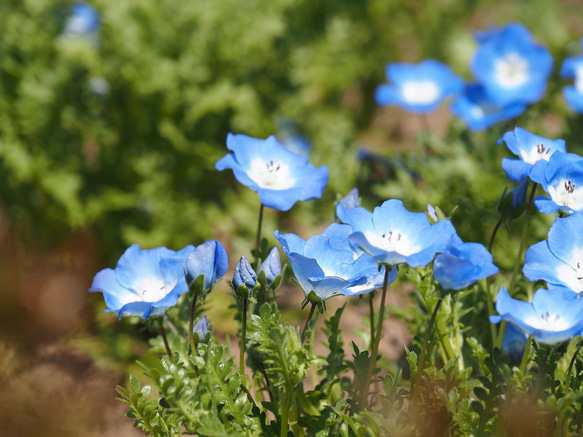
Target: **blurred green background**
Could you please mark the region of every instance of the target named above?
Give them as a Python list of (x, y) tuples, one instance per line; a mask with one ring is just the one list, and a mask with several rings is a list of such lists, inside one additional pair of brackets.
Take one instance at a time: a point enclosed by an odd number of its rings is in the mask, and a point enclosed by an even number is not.
[[(276, 228), (308, 237), (334, 219), (334, 202), (357, 185), (365, 207), (371, 208), (390, 197), (401, 198), (410, 211), (423, 211), (429, 202), (448, 212), (458, 205), (453, 221), (463, 239), (485, 243), (494, 225), (495, 205), (505, 187), (512, 188), (500, 167), (500, 159), (509, 153), (494, 143), (506, 131), (518, 126), (542, 135), (566, 139), (569, 152), (581, 152), (582, 117), (569, 111), (560, 95), (564, 83), (557, 75), (563, 58), (580, 53), (579, 41), (583, 33), (583, 8), (578, 1), (529, 0), (505, 2), (489, 0), (244, 0), (94, 0), (101, 21), (97, 38), (62, 36), (72, 2), (37, 0), (0, 0), (0, 333), (9, 349), (32, 355), (46, 342), (82, 340), (92, 346), (94, 359), (113, 365), (130, 362), (145, 351), (131, 341), (138, 329), (109, 315), (95, 315), (104, 308), (100, 297), (85, 293), (96, 271), (113, 266), (128, 245), (138, 242), (144, 249), (163, 245), (175, 249), (213, 239), (224, 242), (233, 266), (241, 254), (249, 254), (255, 231), (259, 204), (257, 194), (238, 184), (230, 172), (217, 173), (213, 165), (227, 152), (225, 141), (228, 132), (263, 138), (274, 134), (283, 141), (299, 134), (311, 143), (310, 162), (330, 168), (330, 181), (322, 199), (299, 203), (288, 213), (267, 211), (263, 233), (269, 237)], [(384, 80), (384, 65), (389, 62), (416, 62), (431, 57), (450, 65), (455, 72), (470, 81), (469, 62), (476, 47), (472, 32), (513, 21), (522, 22), (552, 53), (556, 63), (546, 97), (517, 119), (477, 134), (470, 132), (444, 108), (428, 116), (431, 133), (422, 133), (420, 119), (397, 108), (378, 108), (373, 101), (374, 88)], [(511, 265), (516, 248), (501, 244), (494, 258), (503, 269)], [(538, 217), (537, 238), (544, 239), (550, 218)], [(517, 232), (505, 229), (509, 239)]]

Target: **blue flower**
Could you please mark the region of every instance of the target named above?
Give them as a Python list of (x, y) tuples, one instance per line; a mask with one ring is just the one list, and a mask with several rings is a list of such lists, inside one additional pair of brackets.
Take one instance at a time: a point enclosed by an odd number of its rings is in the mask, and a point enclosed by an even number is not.
[(552, 344), (568, 340), (583, 333), (583, 299), (578, 299), (576, 294), (567, 289), (562, 288), (540, 289), (535, 292), (532, 303), (516, 300), (510, 297), (503, 286), (497, 297), (496, 306), (499, 316), (490, 316), (490, 321), (497, 324), (502, 320), (506, 320), (526, 332), (541, 343)]
[(263, 205), (278, 210), (287, 211), (297, 202), (321, 197), (328, 180), (328, 170), (325, 166), (317, 168), (308, 163), (308, 157), (294, 153), (280, 144), (273, 135), (264, 140), (241, 135), (228, 134), (226, 147), (234, 153), (225, 156), (216, 163), (216, 170), (232, 169), (237, 181), (257, 192)]
[(400, 200), (392, 199), (386, 201), (372, 213), (362, 208), (345, 209), (340, 203), (337, 207), (337, 215), (345, 223), (350, 225), (354, 231), (349, 238), (371, 255), (380, 263), (388, 265), (396, 265), (405, 263), (413, 267), (423, 266), (432, 261), (437, 252), (441, 252), (445, 249), (451, 238), (456, 235), (454, 227), (449, 220), (442, 220), (431, 226), (425, 213), (412, 213), (407, 211)]
[(521, 159), (516, 159), (504, 158), (502, 161), (502, 166), (508, 177), (513, 181), (522, 181), (528, 176), (532, 167), (539, 162), (545, 165), (552, 155), (556, 152), (566, 153), (566, 146), (565, 141), (561, 139), (555, 140), (548, 139), (531, 133), (517, 126), (513, 131), (506, 132), (496, 143), (500, 145), (505, 142), (509, 150)]
[[(561, 77), (566, 78), (573, 78), (574, 82), (573, 86), (566, 86), (563, 92), (565, 99), (570, 107), (577, 112), (583, 113), (583, 55), (578, 56), (565, 59), (561, 68)], [(583, 38), (580, 42), (583, 48)]]
[(547, 214), (555, 213), (560, 210), (570, 213), (583, 210), (583, 158), (578, 155), (570, 153), (555, 153), (550, 158), (546, 166), (535, 165), (531, 170), (530, 175), (531, 180), (540, 184), (545, 191), (549, 194), (550, 198), (542, 196), (535, 198), (535, 205), (540, 212)]
[(387, 64), (385, 69), (387, 78), (391, 85), (382, 84), (377, 87), (375, 97), (376, 103), (383, 106), (390, 105), (397, 105), (406, 110), (417, 113), (427, 113), (435, 110), (444, 99), (461, 91), (464, 84), (463, 80), (453, 73), (450, 68), (435, 60), (429, 59), (416, 64), (397, 63)]
[(281, 261), (280, 260), (279, 250), (275, 247), (273, 247), (269, 254), (260, 266), (259, 273), (264, 272), (266, 281), (266, 286), (269, 287), (274, 280), (282, 273)]
[(526, 200), (527, 189), (529, 184), (529, 180), (525, 179), (516, 187), (511, 190), (509, 194), (512, 194), (511, 210), (514, 210), (524, 204)]
[(484, 87), (484, 91), (490, 101), (499, 106), (503, 106), (513, 103), (532, 103), (540, 100), (546, 89), (546, 82), (552, 70), (553, 59), (546, 48), (534, 42), (529, 31), (521, 24), (513, 23), (501, 28), (494, 29), (487, 33), (482, 33), (476, 37), (480, 44), (471, 64), (471, 69), (478, 82)]
[(74, 3), (71, 9), (71, 13), (65, 24), (64, 33), (70, 36), (90, 36), (98, 31), (100, 24), (99, 15), (96, 9), (90, 4), (82, 2)]
[(507, 323), (505, 328), (501, 347), (504, 354), (508, 356), (511, 364), (513, 365), (517, 365), (521, 362), (527, 343), (528, 336), (525, 332), (518, 328), (512, 323)]
[(206, 335), (209, 331), (209, 326), (208, 319), (206, 315), (203, 315), (197, 322), (194, 326), (193, 329), (193, 333), (194, 333), (198, 334), (199, 340), (199, 341), (203, 341), (204, 340)]
[(202, 291), (211, 289), (217, 281), (221, 279), (228, 270), (228, 256), (222, 244), (213, 240), (208, 240), (194, 249), (188, 256), (186, 264), (186, 279), (189, 285), (193, 283), (200, 275), (204, 275)]
[[(288, 259), (298, 283), (307, 297), (313, 292), (319, 299), (324, 300), (337, 294), (354, 295), (369, 292), (381, 286), (384, 278), (384, 270), (379, 272), (378, 265), (373, 258), (363, 252), (353, 248), (347, 238), (351, 231), (350, 226), (333, 223), (320, 235), (313, 236), (305, 241), (293, 233), (281, 235), (276, 230), (275, 235)], [(396, 278), (396, 270), (389, 273), (390, 283)]]
[(526, 110), (526, 105), (522, 103), (510, 103), (507, 105), (499, 105), (490, 100), (485, 91), (484, 87), (478, 84), (470, 84), (465, 87), (464, 93), (451, 104), (450, 109), (453, 114), (462, 119), (471, 130), (477, 131), (485, 129), (503, 121), (509, 120), (522, 114)]
[(124, 316), (140, 316), (144, 318), (161, 315), (170, 307), (175, 305), (180, 295), (189, 290), (184, 275), (184, 266), (187, 262), (187, 258), (194, 248), (191, 244), (178, 252), (162, 247), (142, 251), (138, 245), (134, 244), (128, 248), (120, 258), (115, 269), (104, 269), (95, 275), (89, 292), (102, 292), (108, 308), (107, 312), (114, 312), (118, 314), (120, 319)]
[(244, 286), (249, 289), (253, 289), (256, 285), (257, 275), (247, 258), (243, 255), (240, 259), (235, 269), (233, 280), (233, 285), (236, 291), (240, 286)]
[(492, 256), (484, 246), (478, 243), (454, 243), (447, 246), (446, 251), (436, 256), (433, 266), (433, 271), (435, 278), (443, 288), (445, 290), (458, 290), (466, 287), (472, 284), (478, 280), (498, 273), (499, 269), (494, 265)]
[(532, 281), (544, 280), (549, 284), (566, 287), (577, 293), (583, 292), (583, 217), (580, 213), (563, 218), (557, 218), (549, 230), (548, 239), (533, 245), (528, 249), (525, 255), (525, 263), (523, 270), (525, 277)]
[(353, 188), (345, 197), (341, 199), (340, 203), (343, 205), (344, 209), (349, 209), (357, 207), (360, 207), (360, 203), (359, 192), (357, 188)]

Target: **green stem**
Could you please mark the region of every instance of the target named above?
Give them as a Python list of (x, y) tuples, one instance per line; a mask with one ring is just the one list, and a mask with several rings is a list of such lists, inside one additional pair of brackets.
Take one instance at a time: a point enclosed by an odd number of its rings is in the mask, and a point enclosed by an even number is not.
[(172, 358), (172, 354), (170, 349), (166, 334), (163, 324), (163, 321), (161, 320), (160, 332), (163, 340), (166, 351), (167, 354), (170, 359)]
[[(572, 372), (572, 369), (577, 358), (578, 354), (583, 347), (583, 342), (581, 342), (578, 347), (574, 353), (569, 365), (566, 377), (565, 388), (565, 394), (569, 389)], [(564, 415), (566, 407), (565, 407), (560, 410), (558, 421), (558, 430), (563, 429), (563, 425)], [(567, 435), (567, 429), (564, 429), (564, 435)], [(566, 423), (564, 428), (567, 428)]]
[(239, 367), (241, 373), (244, 373), (244, 356), (245, 352), (246, 332), (247, 312), (248, 302), (248, 298), (246, 295), (243, 299), (243, 303), (242, 326), (241, 340), (240, 351), (240, 363)]
[(376, 329), (376, 333), (374, 336), (374, 341), (371, 353), (371, 360), (367, 372), (364, 385), (362, 391), (359, 407), (361, 411), (367, 406), (370, 387), (370, 383), (375, 366), (378, 353), (378, 349), (380, 341), (384, 319), (386, 295), (387, 291), (390, 266), (385, 266), (385, 274), (383, 284), (381, 303), (379, 318)]
[(190, 310), (189, 327), (189, 334), (188, 332), (190, 346), (191, 348), (191, 354), (196, 354), (196, 346), (194, 342), (193, 329), (194, 331), (194, 318), (196, 302), (198, 297), (198, 294), (194, 293), (193, 297)]
[(370, 343), (369, 350), (371, 350), (372, 351), (374, 339), (375, 326), (374, 321), (374, 310), (373, 301), (375, 292), (373, 291), (369, 293), (369, 303), (370, 325)]
[(301, 339), (302, 343), (304, 342), (305, 338), (306, 331), (309, 323), (313, 316), (317, 303), (315, 302), (311, 302), (312, 305), (309, 311), (309, 313), (306, 321), (301, 334)]
[(263, 217), (264, 206), (265, 205), (261, 204), (259, 214), (258, 224), (257, 231), (255, 249), (256, 247), (256, 254), (257, 260), (255, 261), (258, 261), (260, 255), (259, 254), (259, 249), (261, 237), (261, 232)]
[(530, 352), (532, 340), (532, 336), (529, 336), (527, 340), (527, 341), (523, 355), (520, 366), (520, 371), (523, 376), (526, 376), (526, 368), (529, 361), (530, 356)]
[[(525, 215), (522, 232), (520, 245), (511, 280), (508, 290), (509, 295), (512, 296), (514, 287), (517, 281), (519, 268), (522, 263), (524, 256), (528, 234), (528, 225), (537, 186), (537, 184), (533, 183)], [(506, 324), (501, 324), (496, 345), (500, 350)]]
[(439, 309), (443, 300), (440, 297), (433, 311), (429, 324), (428, 328), (425, 334), (421, 351), (418, 362), (418, 369), (415, 377), (415, 381), (412, 390), (411, 397), (414, 403), (417, 399), (417, 397), (419, 392), (418, 389), (421, 379), (424, 367), (424, 363), (426, 352), (427, 344), (429, 340), (433, 326), (435, 322), (436, 316)]

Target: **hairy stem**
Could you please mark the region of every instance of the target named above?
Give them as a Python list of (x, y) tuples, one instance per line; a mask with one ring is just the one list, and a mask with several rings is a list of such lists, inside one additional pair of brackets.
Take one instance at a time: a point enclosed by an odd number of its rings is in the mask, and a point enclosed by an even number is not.
[(194, 342), (194, 338), (193, 334), (194, 328), (194, 318), (196, 302), (198, 297), (198, 294), (194, 293), (193, 297), (190, 310), (189, 327), (189, 331), (188, 333), (190, 346), (191, 348), (191, 354), (195, 354), (196, 352), (196, 346)]
[(247, 316), (248, 298), (246, 295), (243, 299), (243, 303), (242, 326), (241, 340), (240, 351), (240, 363), (239, 367), (241, 373), (244, 373), (244, 356), (245, 352), (246, 332)]
[(309, 323), (313, 316), (317, 303), (312, 301), (312, 305), (309, 311), (308, 316), (302, 331), (301, 335), (301, 339), (302, 343), (304, 342), (305, 338), (306, 331)]

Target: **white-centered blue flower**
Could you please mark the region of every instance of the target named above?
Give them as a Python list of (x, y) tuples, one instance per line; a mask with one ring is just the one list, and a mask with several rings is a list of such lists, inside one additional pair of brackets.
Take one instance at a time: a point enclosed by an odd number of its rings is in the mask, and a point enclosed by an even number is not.
[(382, 84), (377, 87), (375, 97), (376, 103), (383, 106), (390, 105), (396, 105), (406, 110), (417, 113), (426, 113), (435, 110), (443, 100), (461, 91), (464, 84), (463, 80), (453, 73), (449, 67), (435, 60), (429, 59), (416, 64), (397, 63), (387, 64), (385, 71), (389, 84)]
[(108, 307), (106, 311), (118, 313), (120, 320), (122, 316), (140, 316), (144, 318), (161, 315), (170, 307), (174, 306), (181, 294), (188, 291), (188, 287), (184, 273), (184, 268), (189, 254), (194, 250), (194, 246), (190, 245), (181, 250), (176, 252), (164, 247), (146, 250), (142, 250), (135, 244), (128, 248), (120, 258), (115, 269), (106, 268), (95, 275), (89, 292), (102, 292), (105, 302)]
[(494, 265), (492, 256), (483, 244), (475, 243), (459, 243), (455, 237), (453, 242), (447, 246), (443, 253), (438, 254), (434, 261), (433, 268), (434, 277), (443, 288), (445, 290), (458, 290), (466, 287), (476, 282), (476, 281), (498, 273), (499, 269)]
[(241, 135), (228, 134), (227, 139), (227, 148), (233, 152), (220, 159), (215, 166), (217, 170), (231, 169), (239, 182), (257, 192), (263, 205), (278, 210), (287, 211), (298, 201), (320, 198), (328, 181), (328, 169), (324, 166), (317, 168), (307, 162), (309, 157), (292, 152), (280, 144), (275, 137), (271, 136), (264, 140)]
[(497, 28), (477, 35), (477, 39), (480, 44), (471, 63), (471, 69), (478, 82), (483, 86), (488, 99), (496, 105), (503, 106), (513, 103), (532, 103), (540, 100), (546, 89), (546, 82), (552, 70), (553, 61), (550, 52), (543, 46), (535, 42), (527, 28), (517, 23), (511, 23), (501, 28)]
[(522, 181), (528, 176), (531, 169), (534, 165), (540, 162), (538, 165), (546, 165), (551, 156), (556, 152), (566, 153), (566, 146), (565, 141), (561, 139), (553, 140), (533, 134), (517, 126), (513, 131), (506, 132), (496, 143), (500, 145), (505, 142), (509, 150), (521, 159), (504, 158), (502, 161), (502, 166), (509, 179), (513, 181)]
[(442, 220), (431, 226), (425, 213), (413, 213), (406, 210), (401, 200), (391, 199), (384, 202), (380, 207), (376, 207), (372, 213), (363, 208), (357, 207), (346, 210), (340, 202), (337, 206), (337, 214), (341, 221), (350, 225), (353, 231), (349, 238), (365, 251), (374, 257), (379, 263), (394, 266), (405, 263), (413, 267), (423, 266), (432, 261), (436, 253), (443, 251), (453, 237), (457, 236), (454, 228), (449, 220)]
[(550, 158), (546, 166), (541, 166), (535, 165), (531, 170), (529, 176), (533, 181), (540, 184), (544, 190), (548, 193), (549, 197), (541, 196), (535, 198), (535, 205), (540, 212), (547, 214), (553, 214), (560, 210), (570, 213), (574, 212), (583, 211), (583, 158), (578, 155), (570, 153), (555, 153)]
[(547, 344), (555, 344), (583, 334), (583, 299), (579, 299), (572, 291), (562, 288), (540, 289), (535, 292), (532, 303), (522, 301), (511, 298), (503, 286), (498, 295), (496, 303), (496, 309), (499, 315), (490, 316), (490, 321), (494, 324), (506, 319), (540, 342)]
[(498, 123), (517, 117), (525, 111), (526, 107), (525, 103), (515, 102), (504, 105), (497, 104), (488, 97), (483, 86), (478, 84), (468, 84), (464, 90), (463, 94), (453, 101), (450, 107), (450, 111), (455, 115), (463, 120), (470, 130), (477, 131), (484, 130)]
[[(573, 85), (565, 87), (563, 93), (568, 104), (574, 111), (583, 113), (583, 55), (575, 57), (566, 58), (561, 68), (561, 77), (574, 80)], [(581, 41), (581, 45), (583, 48), (583, 38)]]
[(525, 255), (525, 263), (523, 270), (525, 277), (532, 281), (545, 280), (548, 284), (567, 287), (575, 293), (583, 293), (583, 214), (573, 214), (564, 218), (557, 218), (549, 230), (548, 239), (535, 244), (528, 249)]
[[(306, 241), (292, 233), (281, 235), (276, 230), (275, 235), (288, 259), (298, 283), (308, 298), (311, 291), (322, 300), (339, 294), (354, 295), (366, 293), (382, 286), (385, 272), (384, 268), (379, 272), (378, 265), (374, 259), (367, 254), (354, 248), (349, 241), (348, 237), (352, 231), (349, 226), (333, 222), (322, 234), (313, 236)], [(389, 274), (389, 283), (394, 281), (397, 271), (393, 269)]]

